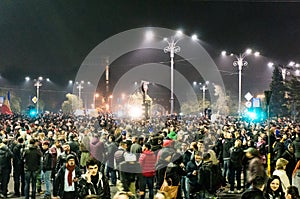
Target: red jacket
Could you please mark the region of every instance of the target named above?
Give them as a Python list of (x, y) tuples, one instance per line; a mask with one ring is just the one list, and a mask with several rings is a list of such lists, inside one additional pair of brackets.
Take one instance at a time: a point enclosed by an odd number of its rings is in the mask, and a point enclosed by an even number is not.
[(156, 156), (153, 151), (147, 150), (144, 150), (140, 156), (139, 161), (142, 171), (142, 175), (146, 177), (151, 177), (155, 176), (155, 172)]

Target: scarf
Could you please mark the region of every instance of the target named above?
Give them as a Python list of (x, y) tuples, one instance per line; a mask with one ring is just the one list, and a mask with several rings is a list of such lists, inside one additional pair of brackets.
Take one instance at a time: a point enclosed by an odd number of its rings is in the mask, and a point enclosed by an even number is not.
[(71, 186), (72, 186), (72, 181), (73, 183), (72, 176), (72, 172), (73, 172), (75, 168), (75, 164), (74, 166), (70, 166), (67, 162), (66, 164), (66, 167), (68, 171), (68, 185)]

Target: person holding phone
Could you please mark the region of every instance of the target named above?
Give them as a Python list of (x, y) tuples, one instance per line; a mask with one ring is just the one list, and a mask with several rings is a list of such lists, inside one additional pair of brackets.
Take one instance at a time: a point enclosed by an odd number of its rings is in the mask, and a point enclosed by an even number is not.
[(98, 162), (96, 159), (89, 159), (86, 164), (87, 170), (86, 174), (82, 175), (79, 180), (78, 187), (79, 198), (84, 198), (89, 195), (94, 195), (102, 199), (110, 199), (111, 197), (109, 184), (108, 180), (103, 173), (99, 171)]

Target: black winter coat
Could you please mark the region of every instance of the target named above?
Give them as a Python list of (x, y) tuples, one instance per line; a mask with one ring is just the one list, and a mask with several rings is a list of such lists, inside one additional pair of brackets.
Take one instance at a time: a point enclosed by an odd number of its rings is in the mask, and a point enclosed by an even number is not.
[(171, 183), (174, 187), (175, 186), (179, 185), (181, 178), (181, 177), (186, 175), (186, 172), (178, 165), (171, 162), (171, 163), (168, 164), (166, 171), (166, 179), (169, 185), (171, 185)]
[(233, 147), (233, 143), (232, 139), (230, 139), (226, 138), (224, 143), (223, 144), (223, 149), (222, 156), (223, 160), (225, 159), (229, 159), (230, 157), (230, 148)]
[(107, 178), (100, 172), (98, 172), (99, 178), (98, 182), (95, 186), (93, 183), (87, 183), (85, 176), (86, 175), (82, 175), (82, 176), (80, 179), (78, 184), (79, 198), (84, 198), (88, 195), (92, 195), (91, 194), (99, 196), (99, 198), (104, 199), (110, 199), (111, 197), (109, 184)]
[(13, 160), (13, 164), (14, 168), (23, 168), (24, 170), (24, 161), (22, 155), (23, 150), (25, 149), (25, 145), (23, 144), (18, 143), (18, 144), (13, 147), (13, 153), (14, 155)]
[(8, 147), (8, 146), (2, 143), (0, 143), (0, 167), (3, 168), (11, 168), (11, 158), (13, 157), (13, 153), (11, 151)]
[(294, 148), (295, 150), (294, 149), (296, 159), (299, 160), (300, 158), (300, 136), (299, 138), (300, 135), (297, 136), (299, 137), (295, 137), (297, 138), (293, 141)]
[(242, 168), (243, 164), (242, 164), (244, 153), (242, 148), (241, 147), (237, 148), (236, 147), (232, 147), (230, 150), (230, 167), (235, 168), (235, 169)]
[[(54, 183), (53, 196), (60, 196), (60, 198), (63, 198), (64, 192), (64, 188), (65, 172), (68, 172), (66, 168), (66, 165), (63, 165), (63, 167), (61, 167), (56, 175)], [(81, 174), (82, 174), (80, 169), (77, 165), (75, 168), (75, 174), (76, 178), (80, 178)], [(75, 193), (78, 194), (78, 189), (77, 191), (78, 185), (76, 181), (75, 184)], [(77, 194), (76, 198), (73, 199), (75, 199), (79, 196)]]
[(241, 199), (265, 199), (263, 191), (262, 191), (258, 189), (255, 188), (251, 190), (248, 190), (242, 194), (242, 195)]
[(49, 150), (49, 149), (44, 153), (43, 157), (42, 166), (42, 170), (45, 171), (51, 171), (53, 167), (52, 162), (53, 164), (52, 155)]
[(195, 185), (193, 186), (198, 185), (198, 175), (192, 175), (193, 171), (196, 170), (198, 172), (201, 166), (201, 164), (198, 166), (196, 165), (195, 160), (192, 160), (188, 162), (186, 168), (186, 172), (188, 179), (189, 177), (190, 184)]
[(27, 170), (32, 171), (36, 171), (40, 169), (40, 161), (42, 156), (42, 152), (37, 147), (30, 145), (29, 148), (25, 148), (24, 157), (24, 161), (25, 171)]
[(274, 165), (275, 165), (277, 160), (281, 157), (284, 152), (285, 148), (284, 147), (284, 143), (278, 141), (275, 145), (273, 151), (274, 157), (271, 161), (271, 164)]

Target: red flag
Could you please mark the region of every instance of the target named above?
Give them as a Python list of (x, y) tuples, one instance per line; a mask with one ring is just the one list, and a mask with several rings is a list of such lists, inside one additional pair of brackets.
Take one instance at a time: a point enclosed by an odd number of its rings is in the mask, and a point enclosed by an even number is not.
[(10, 104), (7, 98), (5, 98), (4, 102), (1, 108), (1, 113), (4, 114), (12, 115), (13, 114), (10, 107)]

